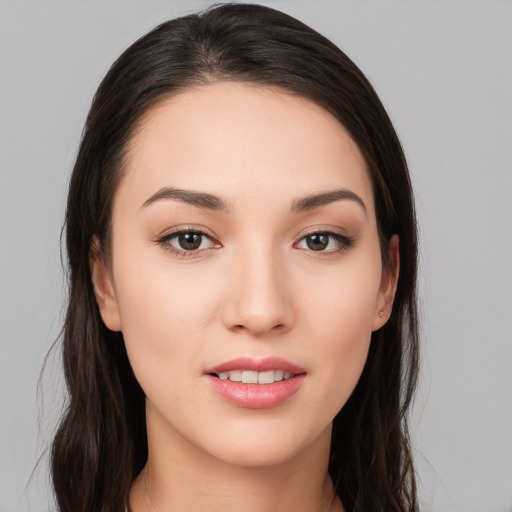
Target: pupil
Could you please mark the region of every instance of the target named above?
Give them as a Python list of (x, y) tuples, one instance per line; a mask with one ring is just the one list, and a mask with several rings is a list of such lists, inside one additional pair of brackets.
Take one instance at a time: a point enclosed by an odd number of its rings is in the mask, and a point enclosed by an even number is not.
[(307, 239), (307, 244), (309, 249), (316, 251), (325, 249), (327, 247), (329, 238), (327, 235), (321, 234), (310, 235)]
[(202, 235), (198, 233), (183, 233), (179, 235), (179, 243), (182, 248), (186, 250), (194, 250), (200, 247), (201, 243), (201, 239)]

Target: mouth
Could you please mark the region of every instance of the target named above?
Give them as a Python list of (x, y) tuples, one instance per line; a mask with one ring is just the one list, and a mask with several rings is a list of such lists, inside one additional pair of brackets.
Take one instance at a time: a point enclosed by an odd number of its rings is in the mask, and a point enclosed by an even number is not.
[(254, 409), (263, 409), (276, 407), (297, 393), (305, 380), (306, 374), (305, 370), (290, 362), (279, 358), (268, 358), (261, 360), (254, 360), (250, 358), (239, 358), (222, 364), (206, 371), (205, 375), (210, 386), (216, 393), (229, 402), (239, 407)]

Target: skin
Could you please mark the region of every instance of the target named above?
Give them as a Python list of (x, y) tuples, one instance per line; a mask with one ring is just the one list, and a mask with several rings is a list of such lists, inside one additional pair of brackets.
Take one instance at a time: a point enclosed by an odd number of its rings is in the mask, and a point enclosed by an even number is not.
[[(112, 260), (106, 263), (96, 254), (91, 263), (95, 292), (104, 322), (111, 330), (122, 331), (132, 367), (145, 393), (149, 452), (148, 463), (131, 488), (130, 503), (134, 512), (161, 510), (313, 511), (344, 510), (333, 492), (327, 469), (332, 421), (354, 389), (366, 360), (372, 331), (380, 328), (390, 316), (398, 272), (398, 238), (393, 236), (389, 250), (391, 269), (382, 269), (371, 180), (360, 150), (334, 116), (312, 102), (277, 90), (244, 84), (220, 82), (184, 90), (156, 106), (145, 116), (132, 140), (122, 179), (113, 201)], [(218, 395), (205, 381), (204, 370), (242, 355), (256, 359), (278, 356), (303, 367), (308, 374), (298, 392), (277, 407), (255, 410), (233, 405)], [(223, 198), (228, 210), (216, 211), (173, 199), (159, 199), (144, 207), (146, 201), (165, 186), (203, 192)], [(306, 211), (290, 212), (291, 204), (305, 196), (340, 189), (347, 189), (363, 200), (341, 199)], [(180, 248), (178, 239), (157, 242), (175, 228), (204, 230), (212, 239), (203, 238), (199, 249), (178, 256), (168, 247)], [(342, 246), (331, 237), (324, 251), (308, 248), (306, 235), (333, 230), (351, 238), (354, 243)]]

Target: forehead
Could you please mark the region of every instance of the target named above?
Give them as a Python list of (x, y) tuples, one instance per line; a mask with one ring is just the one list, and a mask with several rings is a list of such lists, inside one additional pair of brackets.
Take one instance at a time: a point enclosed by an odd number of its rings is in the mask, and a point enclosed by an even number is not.
[(310, 100), (275, 89), (242, 83), (219, 82), (188, 88), (162, 101), (142, 118), (129, 146), (122, 181), (117, 193), (139, 203), (162, 187), (175, 186), (206, 191), (224, 197), (235, 203), (242, 197), (246, 199), (264, 197), (269, 201), (291, 202), (295, 197), (337, 188), (349, 188), (361, 196), (373, 211), (373, 196), (371, 182), (365, 161), (358, 147), (340, 122), (323, 108)]

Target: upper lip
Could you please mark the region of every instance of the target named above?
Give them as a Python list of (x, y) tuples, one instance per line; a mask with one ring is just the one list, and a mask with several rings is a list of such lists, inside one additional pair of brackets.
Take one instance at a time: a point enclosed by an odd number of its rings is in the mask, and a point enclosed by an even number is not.
[(269, 357), (262, 359), (255, 359), (248, 357), (240, 357), (222, 363), (214, 367), (205, 370), (205, 374), (217, 374), (237, 370), (242, 370), (262, 372), (274, 370), (280, 370), (287, 371), (293, 374), (301, 374), (306, 373), (304, 369), (284, 359), (277, 357)]

